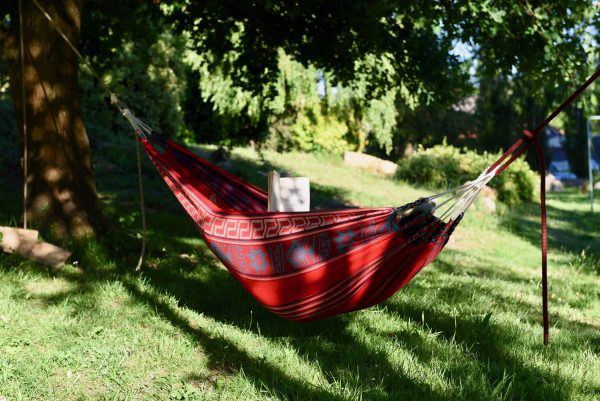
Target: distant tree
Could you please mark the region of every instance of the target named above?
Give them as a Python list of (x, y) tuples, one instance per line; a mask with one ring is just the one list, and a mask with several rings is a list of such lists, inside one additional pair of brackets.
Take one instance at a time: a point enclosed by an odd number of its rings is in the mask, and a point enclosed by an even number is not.
[[(585, 92), (581, 97), (567, 112), (562, 120), (562, 128), (566, 131), (567, 153), (572, 169), (578, 176), (587, 178), (588, 174), (587, 145), (587, 119), (593, 115), (600, 115), (600, 91), (596, 83), (594, 90)], [(596, 13), (593, 19), (593, 29), (589, 29), (582, 35), (586, 48), (587, 57), (584, 61), (587, 66), (587, 74), (590, 75), (597, 69), (600, 64), (600, 51), (597, 44), (600, 43), (600, 15)], [(599, 131), (597, 123), (592, 123), (592, 128), (595, 132)]]
[[(474, 2), (465, 0), (436, 2), (379, 0), (366, 2), (337, 0), (325, 2), (312, 0), (293, 3), (281, 0), (243, 2), (234, 0), (208, 1), (166, 0), (170, 14), (180, 29), (188, 32), (198, 53), (204, 55), (205, 71), (218, 73), (234, 85), (253, 93), (261, 93), (277, 79), (279, 49), (304, 65), (313, 65), (331, 74), (331, 80), (341, 82), (353, 91), (352, 99), (354, 120), (361, 129), (377, 128), (377, 142), (390, 147), (393, 135), (410, 135), (407, 129), (395, 128), (396, 123), (416, 126), (410, 122), (411, 111), (421, 106), (431, 105), (443, 110), (473, 91), (465, 64), (451, 51), (459, 41), (472, 48), (473, 58), (486, 74), (478, 74), (484, 92), (491, 88), (498, 79), (512, 81), (516, 75), (520, 86), (528, 88), (528, 102), (538, 104), (536, 113), (543, 113), (549, 105), (543, 101), (548, 83), (556, 87), (555, 93), (564, 93), (570, 82), (580, 80), (585, 74), (586, 51), (582, 37), (596, 13), (595, 7), (587, 0), (544, 2)], [(364, 124), (366, 116), (385, 115), (375, 124)], [(396, 117), (396, 107), (389, 107), (395, 103), (401, 111)], [(497, 96), (506, 96), (498, 87)], [(530, 116), (534, 106), (526, 108)], [(494, 120), (504, 122), (499, 114)]]
[[(352, 115), (352, 126), (362, 139), (372, 131), (380, 143), (389, 147), (395, 122), (396, 98), (407, 104), (416, 105), (434, 96), (445, 99), (455, 99), (457, 88), (466, 87), (467, 75), (458, 61), (449, 55), (453, 40), (442, 30), (435, 14), (425, 2), (403, 5), (382, 0), (365, 2), (337, 1), (326, 2), (312, 1), (303, 2), (269, 1), (247, 2), (230, 0), (217, 2), (205, 1), (163, 1), (175, 25), (188, 34), (196, 52), (201, 57), (202, 79), (218, 79), (252, 101), (252, 105), (244, 103), (241, 96), (215, 96), (211, 98), (217, 110), (224, 108), (219, 101), (229, 103), (228, 107), (258, 116), (261, 110), (268, 110), (271, 97), (276, 96), (281, 51), (302, 65), (315, 67), (329, 75), (328, 84), (333, 88), (341, 81), (352, 93), (347, 109)], [(203, 96), (209, 96), (213, 93), (222, 93), (215, 84), (210, 88), (203, 80)]]
[[(164, 134), (172, 136), (180, 134), (183, 130), (183, 114), (181, 110), (186, 88), (186, 82), (184, 57), (185, 49), (185, 39), (173, 33), (156, 4), (134, 0), (121, 0), (117, 2), (98, 0), (86, 0), (86, 7), (82, 16), (82, 29), (80, 43), (81, 51), (91, 63), (101, 79), (100, 83), (85, 70), (81, 75), (81, 88), (86, 124), (93, 123), (100, 131), (116, 125), (128, 129), (124, 132), (130, 132), (130, 128), (125, 119), (115, 119), (114, 109), (106, 107), (106, 92), (100, 84), (103, 83), (119, 96), (138, 116), (155, 129)], [(122, 135), (124, 129), (119, 129), (113, 134)], [(107, 131), (102, 136), (111, 136)]]

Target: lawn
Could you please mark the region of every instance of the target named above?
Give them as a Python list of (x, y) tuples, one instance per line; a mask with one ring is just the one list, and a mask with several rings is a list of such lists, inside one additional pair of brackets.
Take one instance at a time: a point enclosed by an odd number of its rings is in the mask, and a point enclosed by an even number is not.
[[(148, 253), (142, 272), (133, 272), (140, 244), (133, 158), (118, 163), (98, 165), (99, 187), (114, 229), (108, 239), (71, 245), (77, 253), (71, 265), (54, 270), (10, 256), (0, 256), (0, 399), (15, 400), (154, 399), (195, 400), (600, 400), (600, 215), (589, 215), (587, 197), (574, 191), (551, 195), (548, 203), (550, 247), (549, 262), (551, 342), (546, 348), (542, 343), (539, 232), (539, 204), (513, 208), (499, 207), (497, 214), (487, 214), (475, 204), (440, 257), (390, 300), (376, 307), (317, 322), (293, 324), (269, 313), (250, 297), (200, 241), (193, 226), (149, 164), (144, 165), (148, 218)], [(341, 159), (316, 155), (264, 153), (262, 160), (252, 149), (235, 149), (227, 168), (264, 188), (269, 168), (311, 177), (311, 196), (315, 208), (399, 205), (423, 195), (425, 191), (366, 172), (344, 167)], [(0, 224), (14, 224), (18, 217), (19, 192), (4, 189), (0, 199)]]

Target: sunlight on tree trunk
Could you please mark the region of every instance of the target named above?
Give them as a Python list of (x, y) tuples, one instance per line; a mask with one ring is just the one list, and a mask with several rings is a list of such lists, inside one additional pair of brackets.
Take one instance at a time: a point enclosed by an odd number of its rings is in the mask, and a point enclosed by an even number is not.
[[(25, 76), (21, 76), (17, 1), (13, 1), (11, 12), (11, 26), (2, 39), (2, 51), (7, 61), (18, 123), (21, 131), (23, 118), (21, 87), (24, 79), (26, 97), (28, 173), (26, 180), (29, 193), (26, 205), (28, 221), (58, 237), (83, 237), (92, 235), (105, 227), (105, 223), (96, 191), (95, 179), (92, 167), (90, 146), (80, 109), (78, 76), (78, 61), (74, 53), (35, 6), (29, 1), (23, 1), (23, 17), (25, 49)], [(81, 2), (76, 0), (44, 1), (46, 8), (73, 43), (77, 43), (81, 25)], [(20, 132), (22, 155), (24, 150), (23, 132)]]

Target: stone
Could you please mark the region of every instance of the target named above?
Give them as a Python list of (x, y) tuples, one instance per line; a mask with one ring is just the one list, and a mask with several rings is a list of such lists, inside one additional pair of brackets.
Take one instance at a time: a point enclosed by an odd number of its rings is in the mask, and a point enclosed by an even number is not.
[(64, 249), (38, 239), (38, 232), (35, 230), (26, 230), (18, 228), (6, 227), (0, 227), (0, 248), (3, 252), (10, 253), (15, 253), (25, 258), (54, 267), (61, 267), (71, 255), (71, 252)]
[(356, 152), (347, 151), (344, 155), (344, 161), (346, 165), (366, 169), (372, 172), (388, 176), (394, 175), (398, 169), (398, 165), (390, 161), (381, 159), (367, 154)]
[(557, 180), (555, 176), (553, 174), (549, 173), (548, 173), (545, 178), (545, 189), (548, 193), (551, 189), (551, 184), (556, 180)]
[(495, 201), (498, 197), (498, 191), (495, 189), (486, 185), (482, 189), (480, 193), (480, 196), (484, 197), (489, 198)]

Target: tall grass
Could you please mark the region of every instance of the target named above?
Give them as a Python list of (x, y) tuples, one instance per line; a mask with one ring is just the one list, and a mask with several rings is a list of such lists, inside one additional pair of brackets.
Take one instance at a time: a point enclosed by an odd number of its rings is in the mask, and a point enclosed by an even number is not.
[[(196, 234), (195, 229), (149, 166), (145, 173), (148, 200), (149, 250), (142, 272), (133, 272), (140, 244), (134, 170), (124, 161), (100, 173), (100, 189), (115, 229), (107, 239), (71, 245), (77, 252), (71, 264), (55, 271), (12, 256), (0, 256), (0, 396), (10, 400), (84, 399), (231, 400), (600, 400), (600, 279), (598, 270), (600, 219), (585, 209), (586, 197), (572, 192), (549, 197), (551, 345), (542, 346), (539, 261), (539, 219), (536, 205), (499, 209), (498, 215), (485, 214), (483, 207), (471, 210), (445, 251), (404, 289), (382, 305), (326, 320), (307, 323), (292, 323), (274, 316), (257, 304), (215, 259)], [(250, 149), (235, 149), (229, 169), (264, 187), (267, 172), (270, 168), (310, 177), (314, 208), (344, 207), (350, 205), (399, 205), (424, 194), (421, 189), (342, 166), (342, 161), (315, 155), (266, 153), (264, 162)], [(12, 224), (18, 220), (18, 193), (3, 192), (0, 201), (0, 224)]]

